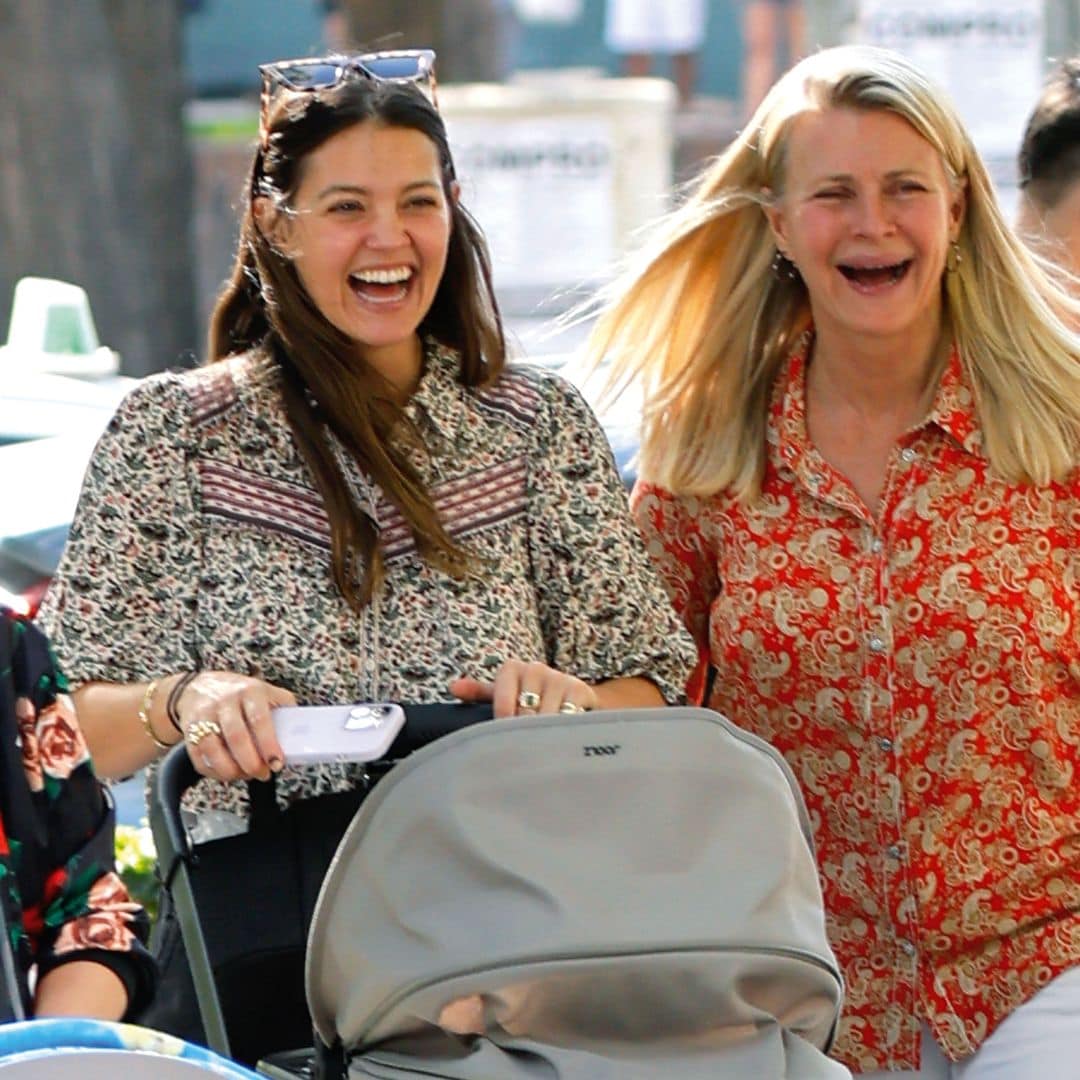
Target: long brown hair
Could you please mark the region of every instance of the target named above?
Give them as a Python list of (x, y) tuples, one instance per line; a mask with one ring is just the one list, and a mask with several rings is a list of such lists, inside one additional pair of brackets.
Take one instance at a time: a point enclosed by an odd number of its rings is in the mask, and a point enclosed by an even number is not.
[(335, 134), (365, 121), (419, 131), (435, 143), (452, 218), (446, 268), (419, 332), (460, 353), (459, 382), (472, 388), (496, 379), (506, 364), (506, 344), (492, 283), (489, 256), (480, 228), (453, 196), (455, 173), (444, 124), (437, 111), (414, 86), (350, 76), (336, 87), (316, 92), (283, 93), (266, 123), (266, 133), (252, 163), (234, 268), (218, 299), (210, 324), (208, 364), (249, 350), (262, 350), (280, 365), (285, 410), (298, 447), (312, 473), (330, 521), (334, 580), (349, 604), (359, 612), (369, 601), (384, 572), (377, 525), (354, 498), (325, 429), (330, 429), (357, 464), (404, 516), (424, 559), (457, 577), (468, 572), (468, 555), (445, 531), (427, 488), (408, 454), (422, 446), (384, 378), (356, 357), (355, 343), (322, 315), (303, 286), (293, 264), (257, 227), (252, 206), (256, 197), (265, 195), (286, 212), (300, 183), (305, 158)]

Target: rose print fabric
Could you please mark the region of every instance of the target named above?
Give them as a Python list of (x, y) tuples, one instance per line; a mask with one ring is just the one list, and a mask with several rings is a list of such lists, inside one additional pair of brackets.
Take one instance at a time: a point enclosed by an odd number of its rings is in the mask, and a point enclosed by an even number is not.
[(693, 688), (701, 692), (706, 661), (717, 669), (710, 705), (782, 750), (802, 785), (814, 823), (831, 939), (846, 974), (846, 1005), (835, 1053), (857, 1071), (916, 1068), (920, 1018), (928, 1021), (945, 1052), (954, 1060), (970, 1054), (1007, 1015), (1056, 975), (1080, 963), (1080, 477), (1043, 487), (1007, 484), (991, 471), (962, 363), (953, 354), (927, 421), (904, 437), (894, 451), (877, 520), (808, 442), (805, 414), (804, 355), (796, 355), (776, 385), (768, 425), (768, 456), (760, 505), (746, 509), (724, 493), (708, 498), (679, 497), (643, 483), (634, 494), (635, 515), (701, 656)]
[[(672, 703), (681, 697), (694, 654), (629, 514), (625, 493), (602, 430), (577, 391), (556, 376), (526, 367), (509, 370), (493, 385), (476, 391), (459, 385), (457, 354), (428, 341), (425, 373), (406, 410), (428, 451), (415, 461), (448, 530), (475, 557), (475, 573), (454, 581), (422, 560), (400, 515), (338, 446), (352, 495), (377, 522), (386, 562), (385, 586), (360, 616), (347, 605), (332, 581), (327, 517), (285, 419), (277, 366), (257, 354), (143, 381), (125, 401), (96, 450), (64, 557), (39, 616), (72, 680), (133, 682), (184, 670), (223, 669), (258, 676), (291, 689), (302, 705), (377, 700), (423, 703), (449, 699), (448, 682), (461, 674), (489, 680), (508, 658), (542, 661), (591, 682), (622, 676), (650, 677)], [(331, 764), (283, 770), (275, 786), (282, 801), (353, 787), (364, 772), (362, 766)], [(246, 786), (203, 780), (188, 796), (187, 807), (246, 813)]]
[(87, 747), (44, 637), (35, 628), (0, 608), (0, 890), (26, 1013), (32, 1015), (27, 975), (35, 964), (39, 978), (55, 967), (71, 960), (95, 960), (116, 972), (128, 989), (130, 1016), (147, 1003), (154, 984), (154, 965), (144, 947), (149, 927), (145, 911), (130, 898), (114, 869), (114, 811), (93, 771)]

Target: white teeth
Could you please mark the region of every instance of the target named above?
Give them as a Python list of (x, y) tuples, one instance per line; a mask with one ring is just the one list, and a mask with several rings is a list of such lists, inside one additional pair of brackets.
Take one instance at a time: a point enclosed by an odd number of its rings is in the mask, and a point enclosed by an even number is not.
[(399, 283), (406, 281), (412, 276), (412, 271), (408, 266), (389, 269), (373, 269), (354, 272), (351, 276), (362, 282), (385, 285)]

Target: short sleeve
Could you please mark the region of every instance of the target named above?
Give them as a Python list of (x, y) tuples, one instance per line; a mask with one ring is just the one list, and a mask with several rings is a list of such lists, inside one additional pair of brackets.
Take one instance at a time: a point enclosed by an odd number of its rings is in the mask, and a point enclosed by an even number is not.
[(145, 946), (149, 933), (149, 921), (143, 908), (133, 901), (115, 871), (114, 807), (93, 772), (87, 745), (45, 637), (33, 626), (14, 622), (12, 689), (21, 756), (22, 777), (5, 795), (10, 818), (4, 822), (12, 838), (23, 911), (22, 926), (30, 960), (37, 964), (39, 978), (63, 963), (86, 959), (109, 966), (126, 985), (130, 1015), (134, 1015), (151, 997), (156, 977), (155, 966)]
[(124, 399), (98, 444), (90, 462), (64, 553), (37, 619), (50, 638), (63, 669), (75, 685), (90, 681), (133, 682), (165, 672), (197, 668), (192, 620), (196, 598), (201, 545), (190, 429), (191, 400), (175, 374), (145, 379)]
[(548, 375), (540, 384), (545, 401), (536, 419), (536, 445), (529, 459), (529, 541), (541, 626), (550, 665), (592, 683), (612, 678), (642, 676), (652, 680), (671, 704), (682, 700), (693, 661), (693, 647), (672, 609), (664, 588), (648, 559), (628, 507), (626, 493), (602, 429), (577, 390), (558, 377)]
[(710, 659), (709, 626), (711, 606), (720, 589), (716, 558), (702, 529), (701, 502), (697, 497), (677, 497), (661, 488), (639, 480), (631, 497), (632, 510), (644, 540), (648, 554), (663, 579), (675, 608), (693, 638), (698, 650), (698, 666), (690, 685), (690, 697), (695, 699), (704, 688), (704, 678)]

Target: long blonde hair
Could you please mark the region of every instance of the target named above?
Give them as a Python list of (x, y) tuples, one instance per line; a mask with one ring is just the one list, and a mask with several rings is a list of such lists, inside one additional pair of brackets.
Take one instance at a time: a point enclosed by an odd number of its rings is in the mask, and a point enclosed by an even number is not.
[(974, 392), (988, 456), (997, 473), (1010, 480), (1040, 483), (1063, 479), (1076, 465), (1080, 448), (1080, 338), (1070, 331), (1080, 316), (1080, 304), (1061, 290), (1009, 229), (998, 207), (987, 171), (954, 109), (940, 90), (902, 56), (876, 47), (846, 46), (820, 52), (800, 62), (775, 84), (744, 130), (704, 173), (685, 203), (661, 220), (642, 249), (597, 300), (598, 319), (586, 349), (592, 362), (611, 361), (609, 386), (616, 393), (638, 379), (645, 390), (640, 475), (677, 494), (709, 495), (725, 489), (747, 502), (759, 496), (764, 469), (767, 414), (773, 379), (810, 323), (810, 302), (801, 278), (788, 280), (770, 270), (775, 251), (763, 206), (783, 188), (785, 148), (793, 120), (804, 111), (841, 107), (890, 111), (908, 122), (938, 151), (952, 181), (967, 187), (967, 210), (958, 240), (961, 258), (956, 271), (944, 275), (944, 311)]

